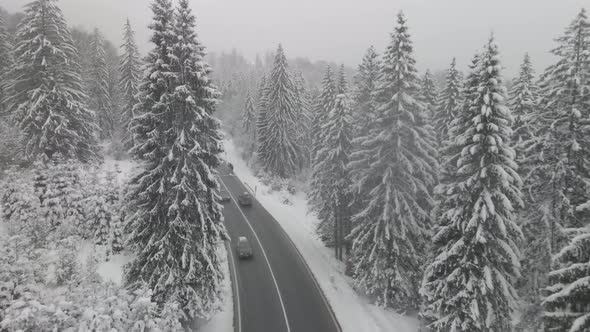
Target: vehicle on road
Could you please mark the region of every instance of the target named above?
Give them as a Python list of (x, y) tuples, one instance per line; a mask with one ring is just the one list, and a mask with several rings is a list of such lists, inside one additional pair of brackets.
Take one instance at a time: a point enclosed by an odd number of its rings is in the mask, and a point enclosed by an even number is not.
[(221, 202), (223, 203), (228, 202), (232, 199), (231, 198), (229, 194), (226, 189), (221, 189), (219, 194), (221, 198)]
[(253, 203), (253, 197), (248, 192), (244, 192), (244, 193), (239, 195), (238, 200), (239, 204), (243, 206), (251, 206)]
[(249, 241), (246, 237), (242, 236), (238, 238), (237, 245), (236, 247), (238, 256), (241, 259), (250, 258), (253, 256), (253, 252), (252, 247)]

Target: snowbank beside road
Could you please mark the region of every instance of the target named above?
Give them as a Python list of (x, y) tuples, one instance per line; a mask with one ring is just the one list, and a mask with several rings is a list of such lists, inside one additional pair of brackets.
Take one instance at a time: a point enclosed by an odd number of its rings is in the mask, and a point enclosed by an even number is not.
[[(224, 141), (226, 153), (226, 160), (233, 164), (235, 174), (246, 184), (255, 191), (256, 198), (274, 217), (281, 225), (293, 241), (305, 259), (332, 307), (342, 327), (344, 332), (414, 332), (418, 330), (418, 325), (415, 320), (398, 314), (391, 310), (381, 308), (371, 304), (366, 297), (360, 295), (353, 289), (344, 273), (344, 265), (333, 257), (333, 253), (330, 249), (325, 247), (315, 232), (315, 226), (318, 222), (315, 216), (307, 214), (308, 209), (305, 195), (301, 193), (295, 195), (273, 192), (269, 187), (264, 185), (254, 175), (243, 159), (232, 141)], [(287, 205), (282, 203), (284, 196), (288, 196), (292, 205)]]

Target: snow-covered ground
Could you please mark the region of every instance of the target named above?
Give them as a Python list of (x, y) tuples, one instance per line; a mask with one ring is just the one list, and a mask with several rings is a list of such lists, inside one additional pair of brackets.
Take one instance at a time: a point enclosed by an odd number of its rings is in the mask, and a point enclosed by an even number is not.
[(200, 332), (234, 332), (233, 322), (234, 320), (234, 306), (229, 267), (226, 248), (222, 246), (219, 250), (219, 254), (223, 261), (223, 271), (225, 276), (222, 288), (224, 302), (221, 311), (214, 316), (206, 323), (197, 329)]
[[(333, 257), (333, 251), (325, 247), (314, 231), (318, 221), (316, 217), (307, 213), (308, 209), (305, 194), (301, 193), (293, 195), (283, 192), (273, 192), (269, 187), (262, 184), (240, 156), (241, 155), (230, 139), (224, 142), (226, 153), (226, 158), (234, 167), (234, 172), (238, 177), (255, 191), (257, 200), (274, 216), (291, 238), (311, 269), (332, 307), (342, 327), (344, 332), (413, 332), (418, 331), (418, 323), (413, 319), (398, 314), (391, 310), (378, 307), (370, 303), (366, 297), (357, 293), (352, 287), (344, 272), (344, 265)], [(292, 204), (288, 205), (282, 203), (287, 196)]]
[[(208, 321), (197, 328), (198, 332), (234, 332), (233, 321), (234, 316), (233, 307), (233, 299), (227, 254), (225, 247), (221, 246), (218, 253), (222, 259), (223, 270), (225, 277), (222, 287), (224, 302), (221, 310)], [(110, 256), (108, 261), (103, 261), (99, 263), (97, 271), (103, 280), (107, 281), (111, 281), (119, 285), (121, 284), (123, 275), (123, 267), (133, 258), (126, 252), (116, 255)], [(111, 158), (106, 158), (102, 167), (102, 173), (117, 171), (117, 178), (120, 183), (124, 183), (135, 174), (137, 164), (129, 160), (115, 160)], [(80, 262), (84, 262), (91, 253), (98, 251), (98, 255), (104, 257), (104, 247), (98, 247), (94, 246), (90, 243), (86, 243), (81, 247), (79, 258)]]

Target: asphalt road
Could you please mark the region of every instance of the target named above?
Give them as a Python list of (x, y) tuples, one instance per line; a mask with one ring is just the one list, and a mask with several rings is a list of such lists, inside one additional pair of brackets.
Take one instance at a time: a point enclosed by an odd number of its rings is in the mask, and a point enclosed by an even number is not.
[[(225, 203), (224, 214), (226, 227), (231, 238), (230, 268), (234, 277), (233, 284), (238, 290), (234, 297), (236, 308), (236, 332), (341, 332), (340, 327), (321, 291), (312, 276), (310, 271), (287, 235), (278, 223), (256, 200), (251, 207), (240, 207), (237, 202), (238, 196), (248, 190), (236, 176), (227, 174), (221, 176), (222, 187), (227, 189), (232, 199)], [(250, 241), (253, 248), (253, 258), (238, 260), (236, 252), (236, 241), (239, 236), (246, 236)]]

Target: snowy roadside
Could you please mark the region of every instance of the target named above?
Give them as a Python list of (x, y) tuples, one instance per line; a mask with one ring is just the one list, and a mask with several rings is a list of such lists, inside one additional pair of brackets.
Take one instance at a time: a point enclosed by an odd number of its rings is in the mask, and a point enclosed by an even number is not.
[[(295, 195), (273, 192), (269, 187), (264, 185), (254, 175), (243, 159), (232, 141), (226, 140), (224, 144), (227, 160), (234, 165), (234, 173), (246, 184), (256, 191), (256, 198), (276, 219), (291, 238), (305, 259), (332, 307), (342, 327), (344, 332), (414, 332), (418, 330), (418, 325), (415, 320), (398, 314), (391, 310), (378, 307), (370, 303), (367, 298), (358, 294), (352, 287), (344, 273), (344, 265), (333, 257), (333, 252), (322, 243), (315, 233), (315, 227), (317, 220), (315, 216), (307, 214), (307, 204), (305, 194), (299, 192)], [(292, 205), (282, 204), (283, 197), (289, 197)]]
[(207, 322), (197, 328), (197, 331), (202, 332), (234, 332), (234, 306), (228, 258), (227, 251), (225, 246), (220, 246), (218, 254), (222, 260), (223, 272), (225, 276), (222, 285), (222, 294), (224, 302), (220, 311)]
[[(221, 307), (221, 311), (216, 314), (208, 321), (199, 323), (195, 330), (201, 332), (234, 332), (233, 322), (234, 316), (234, 309), (233, 298), (227, 253), (225, 246), (220, 246), (218, 253), (223, 267), (224, 279), (222, 285), (222, 294), (224, 302)], [(132, 256), (127, 252), (110, 256), (108, 261), (101, 261), (97, 267), (97, 272), (104, 281), (109, 281), (121, 286), (123, 275), (123, 269), (126, 264), (132, 260)], [(135, 173), (137, 164), (129, 160), (115, 160), (111, 158), (105, 158), (104, 163), (101, 167), (102, 176), (105, 176), (106, 172), (117, 172), (117, 180), (122, 184), (129, 180)], [(78, 257), (79, 263), (84, 263), (91, 254), (97, 255), (101, 258), (105, 257), (105, 246), (95, 246), (89, 241), (83, 244)]]

